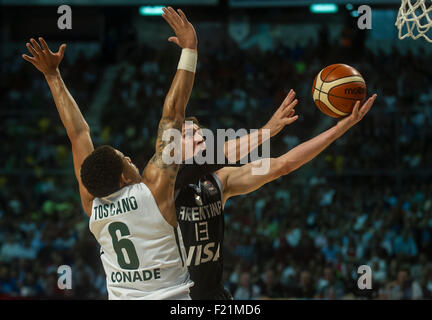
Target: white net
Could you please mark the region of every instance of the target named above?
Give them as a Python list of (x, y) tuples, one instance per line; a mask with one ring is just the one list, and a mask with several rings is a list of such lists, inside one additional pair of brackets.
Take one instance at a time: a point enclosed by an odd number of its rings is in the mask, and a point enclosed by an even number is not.
[(399, 39), (403, 39), (409, 37), (416, 39), (420, 37), (424, 37), (427, 41), (432, 42), (432, 29), (430, 30), (432, 26), (432, 20), (430, 14), (432, 10), (432, 0), (402, 0), (401, 7), (400, 7), (395, 25), (396, 25), (399, 31)]

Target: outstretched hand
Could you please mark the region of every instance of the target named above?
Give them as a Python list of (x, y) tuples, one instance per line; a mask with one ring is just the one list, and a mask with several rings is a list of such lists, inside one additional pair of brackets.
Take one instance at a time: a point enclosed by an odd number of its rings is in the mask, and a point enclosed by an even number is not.
[(364, 116), (368, 113), (376, 99), (377, 95), (375, 94), (369, 98), (363, 105), (360, 109), (360, 101), (357, 101), (357, 102), (354, 107), (352, 113), (348, 116), (339, 121), (337, 125), (341, 128), (345, 130), (349, 129), (351, 127), (363, 119)]
[(280, 106), (277, 110), (272, 117), (262, 129), (270, 129), (270, 133), (271, 137), (276, 135), (287, 125), (291, 124), (298, 119), (298, 115), (295, 115), (295, 111), (294, 107), (297, 105), (298, 101), (297, 99), (294, 99), (296, 94), (292, 88)]
[(186, 16), (181, 9), (178, 9), (177, 12), (171, 7), (163, 8), (163, 12), (162, 16), (168, 23), (174, 31), (176, 35), (168, 38), (168, 41), (176, 43), (179, 46), (184, 49), (187, 48), (197, 50), (197, 38), (195, 30), (192, 24), (187, 20)]
[(46, 76), (48, 75), (52, 75), (56, 73), (59, 65), (63, 58), (66, 47), (66, 44), (62, 44), (59, 49), (58, 52), (54, 53), (50, 50), (47, 44), (43, 38), (39, 37), (40, 46), (36, 40), (30, 39), (31, 45), (30, 43), (26, 43), (27, 48), (32, 55), (33, 56), (29, 56), (25, 54), (22, 55), (23, 59), (31, 63), (40, 71)]

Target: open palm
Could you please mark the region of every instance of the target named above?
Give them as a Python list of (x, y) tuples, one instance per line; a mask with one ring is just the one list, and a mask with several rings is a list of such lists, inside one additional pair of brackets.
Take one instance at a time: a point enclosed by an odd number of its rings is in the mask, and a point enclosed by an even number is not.
[(43, 38), (39, 37), (39, 41), (41, 45), (39, 45), (37, 41), (32, 38), (30, 40), (31, 44), (29, 43), (25, 43), (28, 49), (32, 56), (29, 56), (25, 54), (22, 55), (23, 59), (31, 63), (40, 71), (45, 75), (53, 74), (57, 72), (58, 67), (64, 56), (64, 53), (66, 48), (66, 44), (62, 44), (57, 52), (52, 52)]
[(364, 116), (368, 113), (375, 101), (377, 96), (378, 95), (374, 94), (360, 107), (360, 103), (358, 100), (354, 107), (352, 113), (338, 122), (338, 126), (345, 129), (348, 129), (363, 119)]
[(271, 137), (276, 135), (287, 125), (291, 124), (298, 119), (298, 115), (295, 115), (295, 107), (299, 101), (295, 97), (296, 93), (292, 88), (280, 106), (277, 110), (272, 117), (262, 129), (270, 129), (270, 133)]
[(194, 28), (192, 24), (188, 20), (186, 16), (181, 9), (178, 9), (177, 12), (171, 7), (163, 8), (163, 12), (162, 16), (168, 23), (174, 31), (177, 37), (170, 37), (167, 41), (173, 42), (180, 46), (181, 48), (197, 49), (197, 36)]

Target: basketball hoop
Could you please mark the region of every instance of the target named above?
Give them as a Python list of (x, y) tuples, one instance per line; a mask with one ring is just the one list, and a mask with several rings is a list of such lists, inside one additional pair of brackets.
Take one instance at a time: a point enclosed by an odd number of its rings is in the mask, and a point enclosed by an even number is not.
[(414, 39), (418, 39), (420, 37), (424, 37), (427, 41), (432, 43), (432, 29), (430, 33), (428, 32), (432, 25), (432, 20), (430, 14), (432, 10), (432, 0), (402, 0), (401, 4), (395, 24), (399, 31), (398, 35), (400, 39), (404, 39), (410, 37)]

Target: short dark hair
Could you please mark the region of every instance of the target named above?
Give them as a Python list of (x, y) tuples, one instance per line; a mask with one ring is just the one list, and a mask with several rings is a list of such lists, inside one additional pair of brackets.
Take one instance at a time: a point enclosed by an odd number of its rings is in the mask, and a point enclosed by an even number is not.
[(120, 179), (123, 169), (123, 160), (113, 147), (106, 145), (104, 145), (97, 148), (86, 158), (82, 164), (80, 174), (82, 182), (90, 194), (96, 197), (105, 197), (119, 190), (120, 188)]
[(202, 127), (198, 120), (195, 116), (188, 116), (190, 117), (186, 117), (185, 120), (186, 121), (191, 121), (195, 124), (200, 128), (202, 128)]

